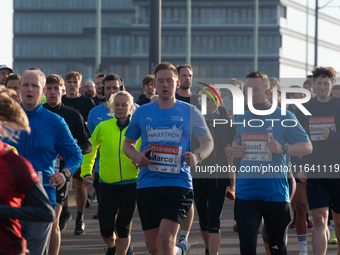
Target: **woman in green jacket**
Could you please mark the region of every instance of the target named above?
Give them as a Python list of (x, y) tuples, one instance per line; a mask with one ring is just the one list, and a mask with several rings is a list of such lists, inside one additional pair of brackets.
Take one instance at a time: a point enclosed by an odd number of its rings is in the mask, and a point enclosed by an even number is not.
[[(131, 115), (134, 111), (133, 98), (127, 91), (121, 91), (110, 96), (109, 105), (112, 110), (115, 118), (101, 122), (95, 129), (92, 135), (91, 140), (93, 148), (92, 152), (84, 155), (83, 165), (81, 167), (81, 176), (84, 180), (84, 185), (87, 186), (92, 182), (92, 170), (97, 152), (97, 150), (100, 146), (99, 178), (100, 198), (98, 213), (101, 235), (103, 239), (109, 246), (107, 254), (125, 255), (129, 246), (131, 237), (130, 233), (133, 215), (136, 208), (136, 184), (139, 168), (133, 164), (129, 158), (124, 154), (123, 149), (124, 135), (130, 120)], [(118, 234), (117, 238), (115, 232)]]

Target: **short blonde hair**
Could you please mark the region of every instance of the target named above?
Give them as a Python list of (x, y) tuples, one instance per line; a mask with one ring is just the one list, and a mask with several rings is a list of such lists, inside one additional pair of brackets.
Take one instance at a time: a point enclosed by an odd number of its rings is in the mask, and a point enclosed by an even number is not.
[(134, 98), (129, 92), (125, 91), (120, 91), (116, 93), (111, 95), (109, 99), (108, 106), (110, 107), (111, 113), (108, 115), (114, 116), (114, 101), (117, 96), (124, 96), (128, 98), (128, 101), (129, 105), (133, 105), (132, 111), (131, 112), (131, 116), (135, 110), (134, 102)]
[(36, 68), (34, 69), (29, 69), (25, 71), (24, 72), (21, 76), (20, 85), (22, 85), (22, 82), (24, 78), (24, 75), (28, 73), (33, 72), (37, 73), (39, 76), (39, 81), (41, 85), (42, 88), (44, 88), (46, 83), (46, 77), (45, 75), (40, 69)]

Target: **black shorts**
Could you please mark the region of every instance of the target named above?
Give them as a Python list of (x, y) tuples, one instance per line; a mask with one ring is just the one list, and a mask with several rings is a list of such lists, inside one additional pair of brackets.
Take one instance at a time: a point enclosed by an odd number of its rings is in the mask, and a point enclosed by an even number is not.
[(325, 207), (333, 206), (332, 208), (335, 213), (340, 213), (340, 179), (317, 179), (309, 178), (307, 186), (307, 193), (308, 201), (310, 209), (320, 208)]
[(193, 190), (188, 189), (179, 187), (170, 187), (154, 187), (139, 189), (137, 191), (137, 204), (143, 230), (148, 230), (153, 229), (159, 227), (160, 223), (162, 219), (168, 219), (181, 224), (191, 207), (193, 200)]

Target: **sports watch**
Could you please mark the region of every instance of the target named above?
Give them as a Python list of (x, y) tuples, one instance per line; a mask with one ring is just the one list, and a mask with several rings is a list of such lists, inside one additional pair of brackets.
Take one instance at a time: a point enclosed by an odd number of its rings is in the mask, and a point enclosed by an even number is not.
[(287, 154), (288, 148), (288, 146), (284, 144), (282, 145), (283, 153), (281, 154)]
[(203, 154), (201, 153), (197, 153), (199, 161), (200, 162), (202, 162), (204, 158)]
[(63, 173), (67, 181), (68, 179), (69, 181), (70, 176), (68, 172), (66, 171), (61, 171), (62, 175)]

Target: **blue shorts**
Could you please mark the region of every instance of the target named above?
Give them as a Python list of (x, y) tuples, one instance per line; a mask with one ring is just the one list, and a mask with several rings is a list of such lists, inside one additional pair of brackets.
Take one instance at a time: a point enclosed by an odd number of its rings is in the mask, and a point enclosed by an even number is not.
[(340, 214), (340, 179), (312, 179), (312, 178), (308, 180), (307, 189), (307, 193), (308, 201), (310, 209), (312, 209), (332, 206), (334, 212)]

